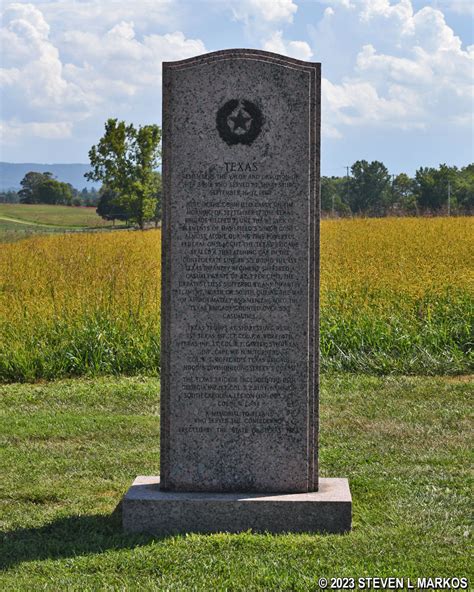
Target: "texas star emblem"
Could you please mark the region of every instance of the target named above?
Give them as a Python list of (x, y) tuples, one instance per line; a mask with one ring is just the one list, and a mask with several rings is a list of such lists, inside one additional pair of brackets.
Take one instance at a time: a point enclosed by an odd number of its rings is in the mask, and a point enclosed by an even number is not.
[(242, 99), (235, 99), (227, 101), (217, 112), (216, 119), (217, 129), (221, 138), (229, 145), (241, 144), (250, 145), (257, 137), (260, 133), (263, 123), (263, 116), (259, 107), (254, 103), (250, 101)]

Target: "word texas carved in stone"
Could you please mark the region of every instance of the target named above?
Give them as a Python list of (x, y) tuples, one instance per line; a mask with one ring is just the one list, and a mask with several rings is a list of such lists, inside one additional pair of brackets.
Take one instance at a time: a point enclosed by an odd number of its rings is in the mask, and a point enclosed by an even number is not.
[(344, 531), (351, 527), (351, 497), (346, 479), (318, 479), (319, 184), (320, 114), (320, 64), (304, 62), (256, 50), (228, 50), (163, 65), (163, 161), (161, 427), (161, 478), (138, 478), (124, 499), (124, 525), (127, 530), (156, 532), (265, 530), (274, 531)]

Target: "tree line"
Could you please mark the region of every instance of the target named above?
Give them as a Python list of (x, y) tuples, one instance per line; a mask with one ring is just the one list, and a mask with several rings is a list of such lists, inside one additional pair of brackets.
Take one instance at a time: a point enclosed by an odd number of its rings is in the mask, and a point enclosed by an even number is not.
[(346, 176), (321, 177), (321, 208), (324, 215), (343, 216), (360, 215), (364, 216), (470, 214), (474, 213), (474, 163), (461, 168), (440, 164), (438, 168), (428, 167), (420, 167), (412, 178), (406, 174), (390, 175), (386, 166), (380, 161), (359, 160), (352, 165)]
[(79, 206), (97, 206), (99, 199), (99, 192), (94, 188), (91, 189), (83, 188), (80, 192), (69, 183), (62, 182), (53, 177), (52, 172), (46, 172), (42, 173), (31, 171), (25, 175), (20, 183), (21, 187), (20, 191), (12, 191), (12, 190), (0, 192), (0, 203), (44, 204), (56, 205)]
[[(89, 180), (102, 182), (101, 190), (93, 196), (98, 215), (109, 220), (121, 220), (138, 225), (142, 230), (149, 221), (157, 223), (161, 216), (161, 176), (157, 169), (160, 157), (161, 129), (156, 125), (135, 126), (116, 119), (108, 119), (105, 125), (105, 133), (96, 145), (89, 150), (90, 171), (84, 175)], [(28, 204), (84, 205), (78, 193), (70, 184), (55, 180), (50, 173), (28, 172), (21, 182), (22, 189), (17, 193), (17, 202)], [(9, 191), (5, 196), (11, 200), (12, 196)]]
[[(441, 164), (438, 168), (420, 167), (413, 178), (404, 173), (392, 176), (385, 165), (379, 161), (358, 160), (353, 164), (345, 177), (321, 177), (321, 208), (324, 215), (344, 216), (359, 215), (367, 216), (414, 215), (471, 214), (474, 210), (474, 163), (462, 168)], [(105, 132), (98, 144), (89, 151), (91, 170), (86, 176), (89, 180), (99, 181), (103, 183), (97, 212), (104, 217), (112, 217), (120, 213), (143, 228), (145, 222), (161, 218), (161, 177), (155, 170), (161, 155), (160, 149), (161, 129), (155, 125), (147, 125), (136, 128), (116, 119), (109, 119), (105, 125)]]
[[(83, 189), (80, 193), (70, 185), (53, 178), (51, 173), (28, 172), (21, 182), (22, 188), (19, 192), (0, 192), (0, 201), (13, 202), (96, 206), (98, 215), (109, 220), (122, 220), (143, 228), (150, 222), (158, 222), (161, 218), (161, 174), (156, 170), (160, 163), (161, 128), (156, 125), (135, 126), (116, 119), (107, 119), (103, 136), (89, 151), (90, 171), (84, 175), (88, 180), (102, 182), (100, 191)], [(412, 178), (404, 173), (392, 176), (385, 165), (379, 161), (357, 160), (347, 171), (347, 176), (321, 177), (321, 209), (324, 216), (352, 216), (423, 215), (470, 214), (474, 213), (474, 163), (461, 168), (440, 164), (438, 168), (420, 167)]]

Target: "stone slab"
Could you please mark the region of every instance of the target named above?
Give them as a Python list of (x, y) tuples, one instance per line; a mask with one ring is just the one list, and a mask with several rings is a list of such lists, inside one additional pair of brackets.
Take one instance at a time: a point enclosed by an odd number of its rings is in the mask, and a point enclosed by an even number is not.
[(123, 499), (122, 506), (122, 517), (124, 531), (132, 533), (149, 533), (157, 535), (166, 535), (192, 532), (201, 533), (226, 532), (236, 533), (249, 530), (274, 533), (295, 532), (345, 533), (351, 529), (352, 500), (347, 478), (320, 478), (318, 492), (290, 494), (218, 493), (182, 492), (169, 492), (160, 490), (160, 478), (156, 476), (139, 476), (134, 482)]
[(161, 467), (162, 489), (171, 491), (274, 492), (284, 493), (314, 491), (318, 483), (317, 449), (318, 431), (319, 220), (320, 65), (262, 51), (243, 49), (216, 52), (177, 62), (163, 63), (163, 172), (161, 406)]

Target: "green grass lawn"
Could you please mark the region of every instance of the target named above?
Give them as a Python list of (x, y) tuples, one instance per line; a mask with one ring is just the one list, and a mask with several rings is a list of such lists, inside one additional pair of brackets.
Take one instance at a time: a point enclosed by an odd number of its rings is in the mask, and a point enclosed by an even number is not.
[(109, 230), (116, 228), (125, 228), (124, 222), (116, 222), (115, 227), (111, 221), (107, 221), (98, 216), (94, 207), (73, 207), (56, 205), (32, 204), (0, 204), (0, 243), (12, 242), (40, 234), (48, 234), (60, 232), (69, 232), (91, 230)]
[(321, 398), (321, 476), (348, 476), (353, 497), (353, 531), (346, 535), (256, 535), (250, 533), (164, 537), (126, 536), (121, 531), (118, 503), (136, 475), (159, 472), (159, 381), (155, 378), (103, 378), (1, 386), (1, 526), (2, 530), (0, 590), (317, 590), (318, 576), (396, 576), (401, 577), (470, 576), (469, 514), (471, 489), (469, 453), (471, 440), (469, 416), (473, 389), (467, 378), (379, 377), (341, 375), (323, 378)]
[(95, 207), (79, 207), (55, 205), (37, 204), (0, 204), (0, 218), (5, 217), (13, 220), (17, 220), (33, 224), (74, 228), (99, 228), (108, 226), (112, 226), (112, 222), (104, 220), (97, 215)]

